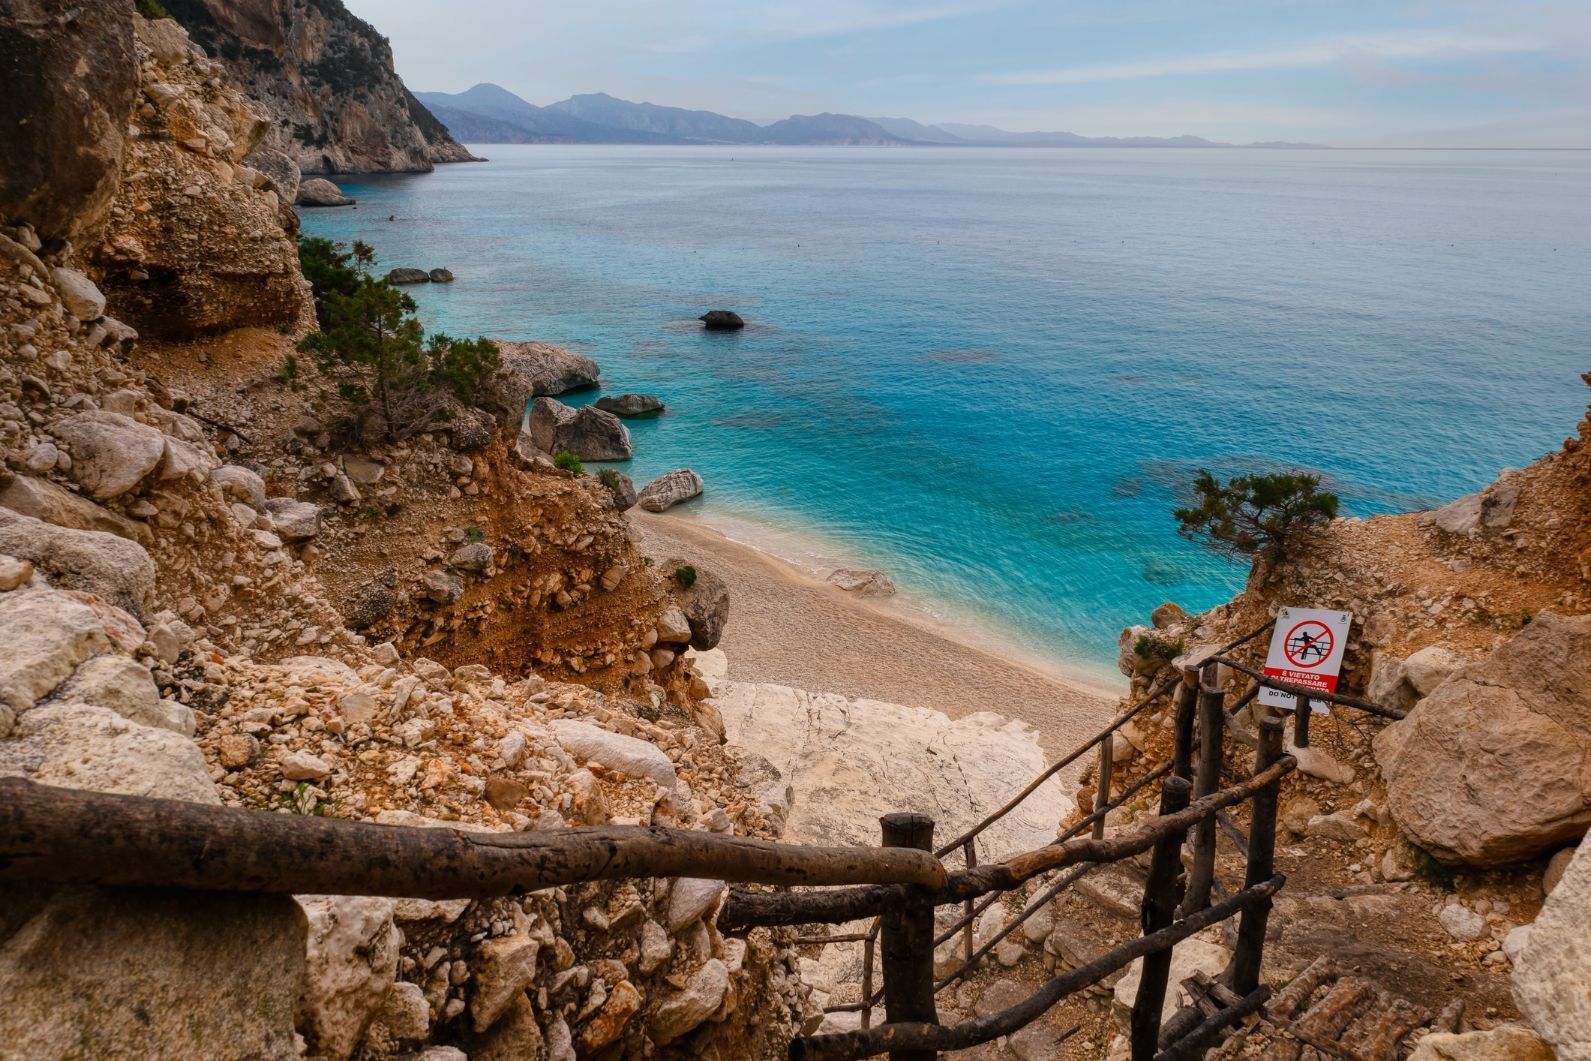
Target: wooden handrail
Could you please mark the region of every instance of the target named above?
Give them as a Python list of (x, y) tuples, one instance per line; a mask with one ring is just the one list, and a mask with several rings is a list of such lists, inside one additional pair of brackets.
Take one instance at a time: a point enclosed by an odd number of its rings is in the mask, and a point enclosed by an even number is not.
[(0, 881), (65, 882), (237, 892), (362, 895), (438, 899), (495, 897), (583, 881), (646, 877), (692, 877), (783, 885), (907, 883), (940, 891), (948, 881), (943, 865), (930, 852), (908, 849), (807, 847), (692, 830), (624, 827), (495, 832), (409, 827), (270, 813), (187, 802), (51, 787), (20, 779), (0, 779)]
[(1355, 708), (1375, 715), (1393, 720), (1400, 720), (1406, 717), (1406, 712), (1357, 697), (1334, 693), (1327, 693), (1271, 678), (1261, 670), (1223, 656), (1215, 656), (1205, 660), (1205, 664), (1222, 664), (1254, 678), (1260, 685), (1286, 693)]

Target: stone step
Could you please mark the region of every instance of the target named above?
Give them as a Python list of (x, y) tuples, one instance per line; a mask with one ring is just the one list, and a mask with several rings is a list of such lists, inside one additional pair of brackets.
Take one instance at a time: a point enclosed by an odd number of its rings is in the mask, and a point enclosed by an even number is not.
[(1144, 882), (1120, 866), (1102, 866), (1091, 871), (1071, 885), (1072, 891), (1100, 909), (1115, 916), (1137, 920), (1143, 898)]

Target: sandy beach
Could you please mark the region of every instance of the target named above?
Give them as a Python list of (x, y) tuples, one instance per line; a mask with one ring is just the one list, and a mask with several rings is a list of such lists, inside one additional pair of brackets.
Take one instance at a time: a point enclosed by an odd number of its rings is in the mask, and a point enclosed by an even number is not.
[(628, 514), (649, 555), (662, 559), (680, 555), (723, 577), (731, 591), (731, 618), (720, 646), (730, 659), (730, 679), (778, 684), (936, 709), (953, 718), (987, 710), (1029, 722), (1039, 731), (1045, 752), (1056, 756), (1095, 733), (1116, 707), (1109, 687), (973, 641), (926, 614), (896, 602), (858, 599), (809, 575), (784, 560), (731, 539), (703, 520), (673, 513), (653, 514), (634, 508)]

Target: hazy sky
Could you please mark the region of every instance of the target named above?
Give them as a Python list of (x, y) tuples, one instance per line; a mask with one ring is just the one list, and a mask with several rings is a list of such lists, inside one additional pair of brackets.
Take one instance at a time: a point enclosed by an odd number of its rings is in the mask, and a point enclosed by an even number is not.
[(1321, 0), (573, 0), (346, 0), (349, 7), (391, 39), (400, 73), (414, 90), (459, 91), (481, 81), (494, 81), (540, 105), (580, 92), (604, 91), (629, 99), (707, 109), (758, 120), (829, 110), (867, 115), (992, 124), (1015, 130), (1066, 130), (1088, 135), (1201, 135), (1228, 140), (1293, 139), (1345, 145), (1591, 146), (1591, 0), (1444, 0), (1364, 2)]

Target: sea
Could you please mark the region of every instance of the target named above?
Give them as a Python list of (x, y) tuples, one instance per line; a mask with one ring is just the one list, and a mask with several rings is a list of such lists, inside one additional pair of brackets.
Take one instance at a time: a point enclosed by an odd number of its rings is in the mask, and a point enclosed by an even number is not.
[[(451, 268), (457, 282), (409, 287), (429, 330), (559, 343), (599, 361), (605, 393), (648, 392), (667, 402), (666, 416), (630, 422), (636, 457), (618, 466), (638, 482), (686, 466), (704, 477), (706, 494), (679, 510), (820, 574), (841, 564), (886, 570), (909, 605), (1083, 675), (1109, 678), (1120, 630), (1168, 599), (1196, 611), (1228, 599), (1247, 570), (1179, 537), (1173, 514), (1199, 467), (1223, 475), (1297, 468), (1318, 473), (1352, 517), (1437, 507), (1558, 446), (1587, 408), (1581, 373), (1591, 368), (1591, 153), (1546, 151), (833, 148), (476, 145), (489, 163), (444, 165), (431, 174), (340, 179), (358, 207), (304, 212), (304, 233), (373, 244), (382, 267)], [(719, 307), (745, 316), (743, 332), (705, 332), (696, 317)]]

